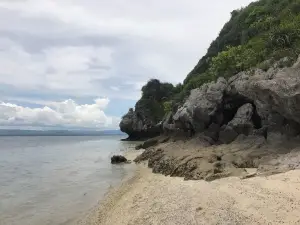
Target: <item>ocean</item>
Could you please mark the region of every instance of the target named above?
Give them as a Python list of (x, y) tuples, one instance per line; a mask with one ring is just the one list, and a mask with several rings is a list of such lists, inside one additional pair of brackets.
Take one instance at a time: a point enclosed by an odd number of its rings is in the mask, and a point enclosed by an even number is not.
[(121, 142), (120, 139), (125, 137), (118, 135), (100, 136), (95, 137), (79, 136), (74, 137), (70, 136), (49, 136), (39, 137), (35, 136), (23, 137), (0, 137), (0, 225), (63, 225), (76, 224), (75, 221), (86, 214), (89, 210), (96, 206), (111, 186), (115, 186), (119, 184), (123, 178), (132, 174), (134, 170), (134, 165), (125, 165), (119, 166), (110, 164), (110, 158), (113, 154), (118, 153), (133, 147), (133, 143), (125, 142)]

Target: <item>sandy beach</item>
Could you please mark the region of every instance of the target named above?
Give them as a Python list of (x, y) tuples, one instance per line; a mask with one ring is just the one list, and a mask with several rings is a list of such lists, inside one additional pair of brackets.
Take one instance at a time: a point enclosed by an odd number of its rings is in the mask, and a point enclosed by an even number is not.
[[(213, 181), (214, 182), (198, 181), (185, 181), (181, 178), (168, 177), (158, 174), (154, 174), (144, 165), (137, 166), (137, 171), (135, 176), (125, 182), (119, 187), (109, 192), (104, 202), (92, 212), (82, 224), (91, 225), (151, 225), (173, 225), (178, 224), (183, 225), (218, 224), (222, 225), (245, 224), (300, 224), (299, 207), (300, 209), (300, 170), (295, 170), (267, 177), (257, 177), (246, 179), (242, 179), (239, 177), (231, 177)], [(136, 152), (126, 155), (130, 160), (141, 152)]]

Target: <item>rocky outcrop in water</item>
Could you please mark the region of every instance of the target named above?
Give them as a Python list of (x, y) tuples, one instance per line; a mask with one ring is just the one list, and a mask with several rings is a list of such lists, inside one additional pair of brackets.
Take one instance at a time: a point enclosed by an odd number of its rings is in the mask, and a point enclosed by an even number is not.
[(124, 156), (118, 155), (113, 155), (115, 156), (111, 157), (111, 164), (117, 164), (126, 163), (130, 163)]

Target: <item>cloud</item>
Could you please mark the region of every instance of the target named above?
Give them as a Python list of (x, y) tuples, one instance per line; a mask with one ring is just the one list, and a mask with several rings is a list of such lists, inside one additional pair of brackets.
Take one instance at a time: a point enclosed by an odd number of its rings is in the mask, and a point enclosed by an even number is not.
[[(0, 101), (16, 105), (37, 104), (49, 102), (61, 102), (66, 99), (73, 99), (78, 105), (91, 104), (92, 100), (98, 98), (108, 98), (111, 102), (107, 109), (103, 110), (120, 116), (125, 113), (127, 108), (132, 107), (141, 94), (140, 89), (149, 79), (155, 78), (176, 84), (183, 81), (186, 76), (204, 54), (210, 43), (217, 35), (224, 24), (229, 18), (232, 10), (248, 4), (252, 0), (191, 0), (187, 2), (180, 0), (151, 1), (139, 0), (101, 0), (97, 1), (91, 0), (0, 0)], [(120, 109), (110, 106), (116, 103), (125, 102)], [(109, 111), (113, 108), (114, 112)]]
[(19, 126), (29, 126), (38, 128), (45, 127), (43, 128), (58, 127), (68, 129), (82, 128), (95, 129), (116, 129), (120, 119), (116, 117), (110, 117), (105, 114), (103, 110), (106, 108), (109, 103), (109, 99), (96, 99), (93, 104), (87, 104), (79, 105), (73, 99), (69, 99), (62, 102), (53, 102), (43, 107), (35, 108), (25, 107), (10, 103), (0, 102), (0, 125), (5, 127), (12, 126), (14, 127)]
[(18, 88), (39, 89), (49, 89), (55, 91), (59, 90), (70, 93), (72, 91), (81, 91), (87, 93), (97, 94), (92, 84), (92, 79), (102, 79), (108, 76), (107, 70), (109, 70), (111, 65), (111, 56), (113, 52), (110, 48), (104, 47), (81, 46), (79, 47), (69, 46), (57, 48), (46, 48), (42, 53), (32, 54), (26, 52), (24, 48), (16, 43), (6, 39), (0, 39), (0, 45), (1, 49), (0, 54), (0, 61), (5, 65), (1, 70), (0, 82), (3, 84), (7, 84), (12, 85)]

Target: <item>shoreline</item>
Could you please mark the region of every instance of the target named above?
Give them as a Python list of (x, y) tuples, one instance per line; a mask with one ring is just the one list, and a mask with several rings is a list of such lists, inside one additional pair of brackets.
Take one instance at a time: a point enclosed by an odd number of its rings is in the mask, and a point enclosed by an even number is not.
[[(117, 201), (120, 197), (128, 191), (129, 191), (131, 187), (130, 185), (132, 184), (141, 176), (140, 171), (142, 169), (147, 169), (145, 165), (139, 164), (140, 165), (136, 165), (136, 167), (132, 173), (133, 174), (129, 174), (122, 179), (119, 185), (110, 187), (101, 200), (99, 200), (98, 204), (91, 209), (83, 217), (76, 221), (76, 225), (94, 225), (103, 224), (100, 222), (101, 218), (105, 216), (105, 212), (108, 212), (109, 210), (113, 205), (112, 203)], [(133, 161), (138, 155), (142, 154), (144, 150), (136, 150), (130, 149), (123, 152), (123, 154), (127, 159), (132, 161), (132, 163), (134, 163)]]
[[(194, 181), (184, 181), (183, 178), (173, 177), (169, 177), (159, 174), (154, 174), (143, 164), (138, 166), (134, 176), (108, 192), (103, 202), (99, 204), (89, 216), (84, 225), (126, 225), (140, 224), (147, 225), (154, 224), (163, 225), (184, 224), (188, 225), (199, 224), (281, 224), (299, 224), (300, 220), (298, 215), (300, 204), (300, 170), (294, 170), (284, 173), (273, 175), (267, 177), (263, 176), (251, 178), (245, 180), (238, 177), (230, 177), (208, 182), (202, 180)], [(126, 154), (129, 160), (133, 159), (126, 152)], [(136, 154), (141, 153), (138, 150)]]

